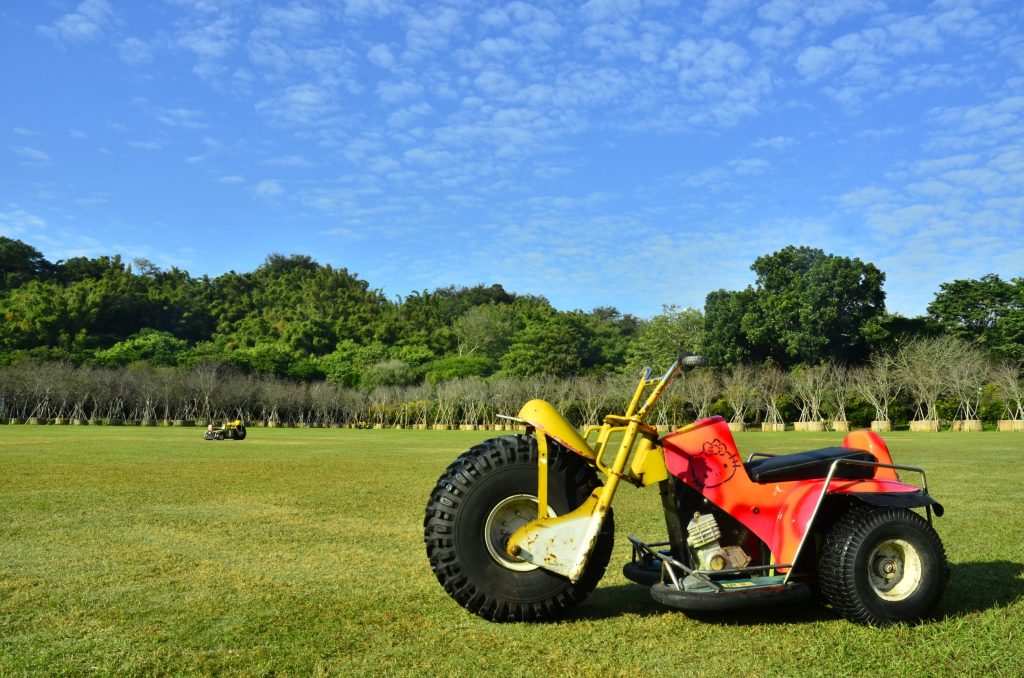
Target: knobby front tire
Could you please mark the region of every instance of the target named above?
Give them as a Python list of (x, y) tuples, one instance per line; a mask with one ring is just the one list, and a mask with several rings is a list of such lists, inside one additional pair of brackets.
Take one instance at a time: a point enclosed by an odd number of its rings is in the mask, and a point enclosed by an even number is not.
[[(559, 618), (590, 595), (603, 575), (611, 555), (614, 533), (613, 518), (610, 510), (582, 578), (574, 585), (569, 579), (510, 556), (505, 549), (509, 535), (537, 515), (538, 448), (535, 438), (516, 434), (488, 440), (460, 455), (439, 478), (427, 505), (424, 526), (426, 549), (432, 570), (447, 593), (466, 610), (491, 621), (541, 621)], [(581, 505), (600, 484), (594, 470), (579, 456), (550, 440), (548, 466), (548, 493), (549, 515), (562, 515)]]

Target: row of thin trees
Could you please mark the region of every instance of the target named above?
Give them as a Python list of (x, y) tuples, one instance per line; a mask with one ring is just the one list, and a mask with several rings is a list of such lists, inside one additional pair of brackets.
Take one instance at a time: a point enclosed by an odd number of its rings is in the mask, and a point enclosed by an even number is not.
[[(233, 419), (268, 425), (349, 426), (443, 428), (502, 425), (501, 414), (514, 415), (525, 401), (539, 397), (552, 403), (577, 426), (598, 424), (606, 413), (623, 411), (636, 385), (637, 375), (586, 376), (572, 379), (534, 378), (470, 378), (404, 387), (380, 387), (368, 392), (347, 388), (331, 382), (300, 383), (273, 377), (245, 374), (216, 363), (203, 363), (188, 369), (152, 367), (141, 363), (124, 368), (77, 367), (66, 363), (20, 363), (0, 368), (0, 420), (9, 422), (191, 424)], [(939, 403), (956, 402), (955, 422), (978, 422), (983, 393), (1002, 402), (1000, 419), (1024, 423), (1021, 364), (995, 364), (959, 339), (944, 337), (912, 342), (892, 352), (875, 355), (866, 365), (850, 368), (839, 364), (801, 365), (787, 372), (771, 365), (737, 365), (721, 374), (708, 369), (693, 370), (674, 382), (651, 416), (652, 423), (668, 427), (719, 412), (737, 426), (758, 422), (768, 429), (785, 427), (784, 411), (789, 412), (797, 428), (844, 428), (850, 403), (869, 404), (875, 428), (888, 429), (896, 402), (914, 409), (911, 426), (931, 430), (939, 428)]]

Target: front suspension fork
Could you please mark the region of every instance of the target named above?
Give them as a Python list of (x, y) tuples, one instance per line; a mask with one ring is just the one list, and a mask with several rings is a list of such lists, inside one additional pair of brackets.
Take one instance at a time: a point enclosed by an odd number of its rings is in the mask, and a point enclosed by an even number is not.
[(538, 430), (538, 518), (521, 527), (511, 536), (507, 547), (509, 554), (548, 570), (566, 576), (575, 584), (581, 578), (595, 546), (620, 482), (640, 425), (638, 421), (631, 421), (627, 426), (620, 448), (611, 467), (603, 469), (607, 474), (604, 485), (595, 489), (587, 500), (573, 511), (558, 517), (548, 517), (548, 470), (549, 448), (547, 436)]

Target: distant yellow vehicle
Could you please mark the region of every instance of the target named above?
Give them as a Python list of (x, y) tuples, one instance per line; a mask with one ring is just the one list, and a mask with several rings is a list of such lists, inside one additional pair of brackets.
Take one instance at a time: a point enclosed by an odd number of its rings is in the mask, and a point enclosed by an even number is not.
[(227, 421), (220, 427), (214, 428), (213, 424), (208, 425), (207, 430), (204, 436), (204, 440), (222, 440), (226, 439), (239, 440), (245, 439), (246, 435), (246, 429), (241, 420), (237, 419), (233, 421)]

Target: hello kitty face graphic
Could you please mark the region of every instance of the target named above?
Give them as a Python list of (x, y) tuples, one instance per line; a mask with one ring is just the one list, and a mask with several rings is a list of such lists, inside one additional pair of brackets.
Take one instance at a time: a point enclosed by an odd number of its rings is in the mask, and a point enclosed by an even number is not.
[(731, 451), (726, 445), (717, 439), (704, 443), (701, 455), (690, 455), (690, 477), (694, 485), (702, 489), (707, 489), (717, 487), (731, 480), (735, 474), (737, 468), (741, 465), (741, 461), (736, 453)]

